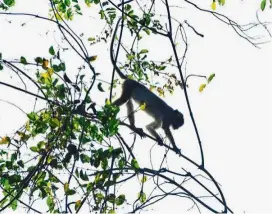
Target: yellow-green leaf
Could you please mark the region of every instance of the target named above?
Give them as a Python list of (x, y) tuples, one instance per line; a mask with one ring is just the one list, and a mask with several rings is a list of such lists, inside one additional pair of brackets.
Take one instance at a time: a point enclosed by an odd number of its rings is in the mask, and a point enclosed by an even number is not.
[(97, 40), (93, 37), (90, 37), (89, 36), (88, 41), (94, 41)]
[(66, 183), (64, 185), (64, 192), (67, 192), (69, 189), (69, 185), (70, 184)]
[(147, 176), (143, 176), (141, 180), (142, 183), (145, 183), (147, 180)]
[(199, 91), (200, 92), (204, 91), (203, 90), (206, 86), (206, 84), (202, 84), (201, 86), (200, 84)]
[(112, 209), (107, 212), (110, 214), (115, 214), (115, 211)]
[(49, 121), (49, 125), (54, 128), (57, 127), (61, 126), (60, 125), (60, 121), (56, 118), (53, 118)]
[(211, 6), (212, 10), (216, 10), (216, 2), (214, 0)]
[(96, 60), (97, 59), (97, 55), (93, 56), (91, 56), (89, 57), (89, 61), (92, 62)]
[(9, 144), (10, 142), (10, 138), (6, 136), (2, 138), (1, 137), (0, 144), (0, 145)]
[(140, 192), (138, 195), (139, 198), (141, 203), (144, 203), (146, 200), (146, 194), (144, 192)]
[(77, 200), (75, 204), (75, 210), (77, 211), (81, 205), (81, 200)]
[(140, 107), (141, 110), (145, 110), (146, 106), (146, 103), (145, 102), (141, 104)]
[(162, 88), (158, 87), (157, 90), (159, 94), (159, 96), (165, 97), (164, 96), (164, 90)]
[(142, 54), (150, 52), (146, 49), (142, 49), (139, 54)]
[(106, 99), (106, 105), (110, 105), (111, 103), (109, 99)]

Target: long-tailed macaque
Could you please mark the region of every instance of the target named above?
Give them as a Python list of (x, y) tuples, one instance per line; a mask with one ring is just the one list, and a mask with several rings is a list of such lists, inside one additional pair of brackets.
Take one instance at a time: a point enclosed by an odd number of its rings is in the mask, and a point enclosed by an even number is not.
[(170, 124), (176, 130), (184, 124), (184, 119), (183, 114), (176, 110), (175, 110), (168, 105), (160, 98), (149, 90), (143, 85), (133, 80), (127, 78), (116, 65), (113, 52), (113, 45), (119, 23), (121, 19), (119, 19), (116, 26), (111, 43), (110, 56), (111, 54), (111, 60), (119, 76), (124, 80), (123, 84), (123, 88), (121, 96), (117, 100), (112, 103), (116, 105), (120, 106), (126, 103), (127, 109), (127, 113), (131, 126), (138, 130), (142, 130), (135, 127), (135, 121), (133, 105), (132, 99), (136, 102), (140, 104), (145, 103), (146, 107), (145, 107), (144, 111), (155, 119), (154, 121), (146, 126), (147, 130), (154, 136), (160, 145), (162, 145), (163, 141), (160, 136), (155, 130), (156, 129), (162, 127), (166, 135), (169, 139), (175, 151), (179, 151), (175, 143), (174, 139), (170, 130)]

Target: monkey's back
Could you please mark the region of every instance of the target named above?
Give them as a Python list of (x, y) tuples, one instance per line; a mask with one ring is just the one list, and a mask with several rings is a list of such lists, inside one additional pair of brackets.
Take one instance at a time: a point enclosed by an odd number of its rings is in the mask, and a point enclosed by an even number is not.
[(155, 117), (163, 118), (163, 117), (172, 113), (173, 109), (163, 100), (148, 89), (143, 85), (133, 80), (127, 80), (129, 84), (133, 85), (133, 89), (131, 93), (131, 98), (132, 96), (133, 100), (140, 104), (145, 103), (146, 105), (146, 109), (145, 109), (147, 113)]

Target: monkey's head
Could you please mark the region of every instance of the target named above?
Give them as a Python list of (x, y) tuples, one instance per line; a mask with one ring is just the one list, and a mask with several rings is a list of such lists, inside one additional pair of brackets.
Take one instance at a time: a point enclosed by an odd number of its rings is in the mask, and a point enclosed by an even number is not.
[(177, 129), (183, 125), (184, 123), (184, 118), (182, 113), (177, 110), (174, 110), (173, 114), (172, 125), (173, 129)]

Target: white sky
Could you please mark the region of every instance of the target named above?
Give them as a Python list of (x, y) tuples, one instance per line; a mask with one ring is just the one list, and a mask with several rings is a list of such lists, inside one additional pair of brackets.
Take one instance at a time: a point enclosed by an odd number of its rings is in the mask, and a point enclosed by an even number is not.
[[(271, 43), (264, 45), (261, 49), (257, 49), (242, 39), (229, 27), (220, 22), (210, 15), (197, 12), (192, 15), (193, 8), (189, 5), (184, 3), (185, 9), (174, 14), (183, 17), (201, 33), (205, 35), (203, 39), (189, 32), (189, 51), (187, 59), (187, 73), (207, 75), (215, 73), (216, 77), (203, 93), (198, 93), (198, 87), (203, 81), (199, 79), (189, 81), (190, 87), (188, 91), (193, 111), (202, 141), (205, 157), (206, 167), (221, 185), (224, 194), (230, 208), (237, 212), (256, 213), (267, 213), (271, 210), (269, 200), (271, 189), (271, 149), (271, 134), (269, 134), (268, 126), (271, 122), (271, 91), (270, 85), (272, 68), (271, 61), (272, 47)], [(55, 42), (54, 37), (59, 41), (58, 32), (46, 36), (45, 32), (53, 26), (40, 21), (28, 18), (27, 27), (21, 28), (22, 18), (13, 19), (0, 15), (0, 51), (6, 59), (18, 58), (22, 55), (32, 57), (47, 54), (49, 46)], [(185, 114), (185, 126), (174, 133), (176, 142), (185, 154), (199, 161), (199, 150), (182, 91), (177, 89), (175, 95), (168, 97), (167, 103)], [(239, 23), (245, 23), (255, 20), (255, 13), (259, 5), (259, 1), (254, 2), (226, 1), (226, 5), (216, 11), (228, 15)], [(25, 115), (15, 108), (2, 102), (0, 106), (0, 136), (11, 133), (25, 121)], [(98, 60), (94, 64), (98, 72), (103, 73), (100, 78), (108, 78), (112, 70), (110, 66), (108, 51), (109, 44), (101, 44), (92, 47), (88, 46), (91, 55), (99, 54)], [(0, 99), (8, 100), (17, 104), (26, 111), (30, 111), (33, 107), (33, 98), (0, 85)], [(76, 32), (80, 33), (84, 30), (86, 37), (94, 36), (98, 25), (94, 26), (95, 21), (90, 17), (83, 22), (81, 18), (71, 25)], [(153, 144), (149, 141), (143, 142), (139, 141), (135, 149), (135, 153), (142, 167), (149, 163), (148, 155)], [(159, 55), (165, 54), (165, 48), (170, 44), (157, 38), (148, 42), (150, 54)], [(181, 212), (180, 205), (182, 199), (175, 200), (171, 198), (154, 207), (157, 212), (168, 209), (171, 202), (171, 212)], [(80, 63), (77, 56), (69, 55), (68, 66), (71, 75)], [(30, 6), (22, 2), (21, 8), (37, 13), (37, 8), (43, 8), (38, 1), (29, 1), (38, 5)], [(6, 72), (0, 74), (1, 81), (5, 80), (9, 83), (18, 84), (19, 80), (13, 76), (13, 80)], [(154, 156), (153, 162), (163, 154), (163, 149), (157, 146), (151, 151)], [(183, 160), (170, 158), (168, 165), (174, 168), (180, 168), (179, 163)], [(260, 14), (261, 20), (271, 21), (272, 17), (271, 10)], [(98, 101), (98, 105), (102, 105), (106, 96), (95, 93), (91, 96), (98, 96), (93, 99)], [(195, 1), (202, 6), (209, 8), (211, 1)], [(139, 126), (145, 126), (145, 119), (140, 119)], [(260, 27), (258, 33), (266, 33)], [(47, 7), (42, 12), (47, 15)], [(13, 20), (13, 24), (9, 24), (7, 20)], [(137, 118), (143, 118), (141, 112)], [(165, 45), (162, 49), (158, 44)]]

